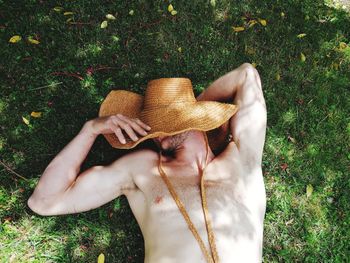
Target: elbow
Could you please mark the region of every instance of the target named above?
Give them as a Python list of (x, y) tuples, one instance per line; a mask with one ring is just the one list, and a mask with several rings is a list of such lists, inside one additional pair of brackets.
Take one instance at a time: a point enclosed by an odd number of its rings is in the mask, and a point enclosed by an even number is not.
[(27, 204), (30, 209), (35, 213), (42, 216), (49, 216), (53, 215), (52, 213), (51, 215), (47, 209), (43, 209), (43, 206), (32, 197), (31, 197), (27, 200)]

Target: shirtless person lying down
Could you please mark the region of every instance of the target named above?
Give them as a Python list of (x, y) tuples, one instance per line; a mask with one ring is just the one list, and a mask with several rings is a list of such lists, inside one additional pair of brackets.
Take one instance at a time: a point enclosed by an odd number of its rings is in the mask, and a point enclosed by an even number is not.
[[(79, 213), (100, 207), (121, 195), (125, 195), (143, 234), (145, 245), (145, 262), (262, 262), (263, 223), (266, 203), (261, 164), (266, 130), (266, 107), (258, 71), (251, 65), (246, 63), (216, 80), (195, 99), (190, 79), (184, 78), (165, 78), (149, 81), (144, 97), (135, 93), (120, 90), (111, 92), (101, 105), (99, 117), (86, 122), (79, 133), (50, 163), (45, 170), (28, 202), (29, 207), (37, 214), (45, 216)], [(120, 149), (130, 149), (147, 139), (152, 139), (158, 147), (158, 152), (148, 149), (140, 149), (127, 154), (106, 166), (94, 166), (79, 174), (80, 167), (99, 133), (103, 135), (113, 147)], [(214, 147), (221, 147), (220, 153), (215, 154)]]

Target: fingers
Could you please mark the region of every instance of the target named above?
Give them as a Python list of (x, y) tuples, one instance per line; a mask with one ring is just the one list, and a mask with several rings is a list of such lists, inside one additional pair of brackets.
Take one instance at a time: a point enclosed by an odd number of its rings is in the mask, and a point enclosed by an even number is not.
[(137, 121), (135, 122), (145, 129), (149, 130), (152, 128), (150, 127), (137, 118), (133, 120)]
[(121, 143), (125, 144), (126, 142), (124, 136), (122, 132), (122, 129), (126, 132), (133, 141), (137, 141), (139, 139), (134, 130), (139, 134), (145, 136), (148, 134), (145, 130), (145, 129), (150, 130), (151, 128), (138, 119), (131, 119), (121, 114), (118, 114), (111, 117), (111, 119), (115, 126), (112, 129), (115, 133)]
[(120, 118), (127, 123), (136, 131), (141, 135), (146, 136), (148, 134), (146, 130), (145, 132), (145, 129), (149, 130), (147, 125), (142, 122), (138, 119), (130, 119), (124, 116)]
[(123, 134), (122, 133), (121, 129), (119, 127), (115, 127), (111, 126), (113, 127), (111, 128), (114, 132), (121, 143), (125, 144), (126, 142), (126, 141)]

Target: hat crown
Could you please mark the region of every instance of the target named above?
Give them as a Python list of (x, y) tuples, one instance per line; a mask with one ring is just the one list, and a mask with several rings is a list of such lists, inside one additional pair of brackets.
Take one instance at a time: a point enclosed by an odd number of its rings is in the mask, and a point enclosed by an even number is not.
[(144, 103), (144, 110), (150, 110), (158, 108), (168, 107), (172, 105), (180, 104), (195, 103), (196, 99), (193, 92), (191, 80), (187, 78), (162, 78), (149, 81), (145, 94)]

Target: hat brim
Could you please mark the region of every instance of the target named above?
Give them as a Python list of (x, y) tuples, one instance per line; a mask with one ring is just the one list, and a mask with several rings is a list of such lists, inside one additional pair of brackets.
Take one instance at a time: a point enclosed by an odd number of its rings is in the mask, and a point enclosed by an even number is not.
[[(210, 101), (199, 101), (194, 103), (178, 104), (178, 103), (173, 106), (169, 105), (168, 107), (155, 109), (151, 111), (141, 111), (143, 100), (142, 96), (132, 92), (124, 91), (114, 91), (110, 92), (101, 106), (99, 116), (104, 116), (113, 115), (119, 113), (132, 118), (138, 118), (152, 128), (146, 136), (139, 135), (139, 140), (135, 141), (126, 136), (126, 143), (122, 144), (114, 133), (108, 134), (103, 134), (112, 147), (120, 149), (132, 149), (142, 142), (148, 139), (155, 138), (159, 136), (172, 136), (189, 130), (208, 131), (217, 128), (229, 120), (238, 110), (238, 106), (233, 104)], [(133, 106), (131, 111), (129, 107), (124, 107), (126, 103)]]

